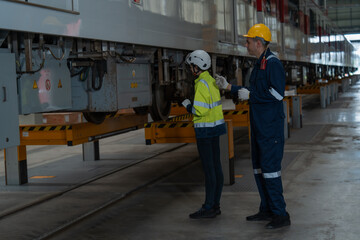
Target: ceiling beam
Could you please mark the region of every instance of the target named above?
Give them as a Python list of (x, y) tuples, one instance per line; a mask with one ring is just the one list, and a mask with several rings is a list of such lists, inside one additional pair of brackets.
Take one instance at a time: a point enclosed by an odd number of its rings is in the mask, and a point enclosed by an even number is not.
[(360, 3), (352, 3), (348, 4), (328, 4), (325, 6), (329, 9), (336, 9), (347, 8), (360, 7)]
[(342, 21), (346, 21), (353, 22), (358, 21), (360, 20), (360, 16), (356, 17), (358, 18), (353, 18), (348, 16), (346, 17), (332, 16), (328, 16), (333, 22)]
[(341, 33), (344, 34), (360, 34), (360, 28), (339, 28), (341, 29)]
[(340, 9), (330, 10), (328, 11), (328, 15), (331, 14), (348, 14), (349, 12), (356, 13), (354, 14), (359, 13), (360, 13), (360, 8), (343, 8), (345, 9)]

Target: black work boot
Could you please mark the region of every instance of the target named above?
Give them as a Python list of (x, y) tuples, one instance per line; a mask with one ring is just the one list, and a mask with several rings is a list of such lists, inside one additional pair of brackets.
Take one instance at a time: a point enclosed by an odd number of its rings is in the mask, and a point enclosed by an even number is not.
[(290, 217), (287, 211), (285, 216), (276, 215), (274, 216), (272, 221), (265, 226), (265, 228), (270, 229), (274, 229), (282, 227), (291, 225)]
[(202, 207), (203, 208), (201, 208), (197, 211), (189, 215), (190, 218), (195, 219), (209, 218), (213, 218), (216, 217), (217, 214), (213, 208), (209, 209), (206, 209)]
[(217, 205), (213, 207), (214, 211), (215, 211), (216, 215), (220, 215), (221, 213), (220, 206)]
[(270, 212), (261, 212), (261, 211), (256, 214), (249, 216), (246, 217), (246, 220), (249, 221), (268, 221), (272, 220), (272, 218), (273, 214)]

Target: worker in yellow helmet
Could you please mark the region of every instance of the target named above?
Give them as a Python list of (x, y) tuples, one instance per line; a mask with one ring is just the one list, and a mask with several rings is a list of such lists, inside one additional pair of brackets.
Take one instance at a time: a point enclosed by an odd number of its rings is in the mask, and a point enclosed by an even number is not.
[(286, 210), (281, 177), (281, 164), (283, 156), (284, 146), (284, 119), (283, 100), (285, 88), (285, 72), (281, 62), (270, 50), (268, 46), (271, 40), (271, 33), (269, 28), (263, 24), (255, 24), (244, 37), (246, 37), (246, 46), (249, 54), (256, 56), (257, 60), (252, 71), (250, 78), (250, 87), (236, 86), (229, 84), (224, 77), (218, 76), (216, 78), (219, 88), (230, 90), (233, 94), (237, 94), (240, 100), (248, 100), (250, 108), (251, 142), (251, 154), (254, 174), (261, 200), (258, 214), (247, 216), (246, 221), (270, 221), (265, 228), (272, 229), (290, 225), (290, 216)]
[(220, 149), (219, 136), (226, 133), (226, 128), (222, 110), (221, 98), (218, 86), (216, 84), (215, 79), (211, 76), (207, 70), (211, 67), (211, 59), (208, 53), (202, 50), (195, 50), (186, 57), (185, 61), (190, 67), (191, 72), (197, 77), (195, 81), (195, 94), (193, 104), (188, 98), (181, 103), (189, 112), (193, 114), (193, 119), (198, 151), (201, 159), (205, 178), (205, 190), (206, 194), (204, 203), (199, 210), (189, 215), (191, 219), (212, 218), (221, 213), (220, 208), (220, 201), (224, 180), (220, 158)]

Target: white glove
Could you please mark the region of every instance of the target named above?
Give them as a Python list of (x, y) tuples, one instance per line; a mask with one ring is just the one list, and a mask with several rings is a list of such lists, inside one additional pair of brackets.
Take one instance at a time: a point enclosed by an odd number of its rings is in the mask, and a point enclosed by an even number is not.
[(215, 74), (215, 77), (216, 83), (220, 89), (227, 89), (227, 88), (229, 84), (226, 79), (226, 78), (217, 74)]
[(242, 101), (244, 100), (248, 100), (249, 98), (250, 91), (249, 90), (245, 88), (240, 88), (242, 89), (238, 90), (238, 99)]
[(188, 105), (192, 103), (191, 102), (189, 99), (185, 99), (182, 103), (182, 104), (186, 109)]

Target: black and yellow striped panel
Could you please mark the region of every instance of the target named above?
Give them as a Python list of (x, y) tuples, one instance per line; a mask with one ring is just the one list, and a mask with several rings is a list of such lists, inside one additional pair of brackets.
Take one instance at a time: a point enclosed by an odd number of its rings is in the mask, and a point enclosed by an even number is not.
[(223, 111), (223, 114), (226, 115), (239, 115), (246, 114), (249, 112), (246, 110), (242, 111), (230, 110), (227, 110)]
[(157, 128), (180, 128), (193, 127), (193, 122), (189, 122), (183, 123), (180, 122), (178, 123), (147, 123), (143, 126), (146, 128), (149, 128), (153, 126), (154, 124), (156, 127)]
[(174, 117), (169, 119), (168, 121), (173, 121), (171, 122), (176, 121), (181, 121), (185, 120), (190, 119), (193, 117), (193, 114), (189, 114), (191, 113), (183, 115), (182, 115)]
[(249, 105), (249, 101), (247, 100), (245, 101), (241, 101), (235, 105)]
[(105, 117), (106, 119), (109, 118), (115, 118), (120, 116), (121, 114), (122, 113), (112, 112), (114, 113), (107, 114)]
[(35, 126), (21, 127), (21, 130), (24, 131), (56, 131), (67, 130), (71, 130), (72, 128), (72, 126), (70, 125), (68, 126)]

